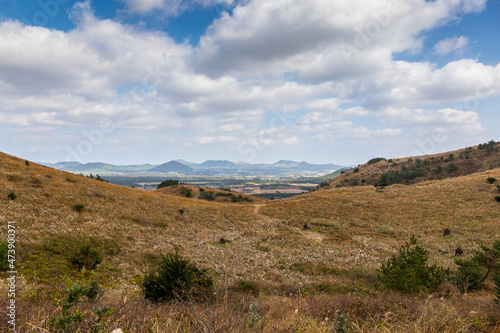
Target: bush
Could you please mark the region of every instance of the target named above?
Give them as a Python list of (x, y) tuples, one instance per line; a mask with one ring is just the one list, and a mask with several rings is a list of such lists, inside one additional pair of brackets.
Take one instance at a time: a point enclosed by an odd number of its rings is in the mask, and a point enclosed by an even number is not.
[(451, 173), (457, 170), (459, 168), (453, 163), (451, 163), (447, 165), (446, 168), (445, 168), (448, 173)]
[[(61, 312), (59, 316), (49, 317), (48, 324), (58, 332), (80, 332), (83, 325), (90, 328), (89, 332), (109, 332), (109, 317), (114, 313), (115, 309), (109, 306), (105, 306), (97, 308), (92, 308), (91, 312), (79, 310), (79, 304), (87, 303), (85, 301), (95, 302), (98, 296), (102, 296), (104, 292), (99, 287), (96, 282), (92, 282), (90, 285), (85, 283), (76, 283), (68, 286), (65, 290), (67, 297), (59, 299), (55, 293), (53, 297), (54, 304)], [(73, 283), (68, 279), (66, 283)]]
[(427, 263), (429, 259), (427, 251), (418, 245), (416, 239), (413, 235), (408, 242), (399, 249), (399, 255), (392, 257), (387, 263), (383, 263), (378, 270), (379, 274), (377, 277), (381, 282), (382, 286), (387, 288), (405, 293), (411, 293), (418, 292), (422, 290), (426, 290), (433, 291), (440, 285), (449, 274), (449, 270), (446, 270), (439, 266), (434, 265), (430, 266)]
[(79, 213), (81, 213), (83, 211), (84, 207), (84, 205), (82, 204), (76, 204), (73, 206), (73, 210), (74, 210)]
[(252, 293), (255, 295), (259, 294), (258, 293), (258, 289), (256, 285), (252, 283), (245, 281), (240, 281), (237, 286), (237, 288), (238, 290), (243, 292)]
[(8, 253), (8, 243), (7, 241), (4, 241), (0, 242), (0, 271), (7, 271), (9, 270)]
[(368, 164), (374, 164), (387, 159), (380, 157), (376, 158), (374, 158), (369, 160), (367, 163)]
[(210, 191), (201, 191), (201, 188), (200, 190), (200, 199), (210, 200), (208, 201), (214, 200), (215, 196), (214, 197), (214, 192)]
[(179, 181), (177, 180), (168, 179), (170, 180), (166, 180), (160, 183), (157, 188), (158, 189), (166, 187), (174, 186), (179, 184)]
[(14, 192), (10, 192), (7, 196), (9, 200), (14, 201), (17, 197), (17, 196)]
[(194, 264), (177, 253), (170, 252), (165, 255), (162, 255), (162, 259), (158, 266), (158, 270), (145, 275), (142, 284), (142, 290), (146, 299), (155, 302), (160, 302), (169, 301), (177, 298), (186, 300), (191, 297), (196, 298), (203, 298), (209, 295), (213, 286), (213, 282), (207, 273), (207, 269), (199, 268)]
[(484, 285), (483, 279), (485, 275), (479, 264), (476, 260), (470, 259), (455, 259), (455, 263), (460, 266), (453, 279), (454, 283), (461, 292), (466, 293), (470, 291), (483, 289)]
[(474, 290), (480, 290), (485, 286), (485, 282), (490, 275), (496, 276), (500, 271), (500, 240), (498, 240), (493, 243), (492, 249), (485, 246), (481, 246), (481, 251), (476, 251), (475, 255), (465, 260), (456, 259), (455, 262), (459, 267), (458, 271), (454, 278), (456, 286), (463, 292), (466, 292)]
[(500, 272), (497, 272), (494, 277), (495, 291), (496, 300), (495, 301), (500, 304)]
[(496, 178), (492, 177), (488, 177), (487, 180), (490, 184), (493, 184), (496, 180)]
[(495, 196), (495, 200), (498, 202), (500, 202), (500, 196)]
[(500, 185), (496, 185), (497, 191), (500, 192)]
[(181, 187), (179, 191), (180, 194), (186, 196), (184, 197), (190, 198), (192, 195), (192, 190), (184, 187)]
[(102, 262), (102, 256), (98, 250), (92, 249), (91, 245), (86, 244), (82, 246), (74, 253), (70, 256), (70, 260), (71, 264), (80, 270), (84, 268), (90, 270), (96, 269), (98, 265)]

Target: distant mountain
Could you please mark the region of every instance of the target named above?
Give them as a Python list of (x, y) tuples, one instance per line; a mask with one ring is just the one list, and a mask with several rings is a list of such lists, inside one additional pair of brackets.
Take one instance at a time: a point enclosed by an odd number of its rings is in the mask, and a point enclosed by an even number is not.
[(189, 173), (193, 171), (194, 169), (188, 166), (178, 162), (174, 161), (171, 161), (160, 165), (148, 170), (148, 171), (152, 172), (165, 173), (173, 172), (182, 173)]
[(197, 165), (198, 167), (207, 168), (234, 168), (239, 166), (235, 163), (227, 160), (209, 160)]
[(91, 162), (84, 164), (77, 162), (60, 162), (56, 163), (40, 163), (40, 164), (60, 170), (65, 171), (76, 173), (129, 173), (145, 171), (155, 167), (149, 164), (137, 165), (114, 165), (105, 163), (97, 162)]
[(330, 173), (336, 170), (343, 168), (343, 166), (332, 164), (310, 164), (304, 161), (300, 162), (286, 160), (282, 160), (272, 164), (253, 164), (245, 162), (234, 162), (226, 160), (208, 160), (202, 163), (195, 163), (178, 159), (159, 165), (144, 164), (140, 165), (115, 165), (98, 162), (91, 162), (84, 164), (76, 162), (40, 163), (40, 164), (64, 171), (87, 174), (91, 173), (104, 175), (107, 174), (146, 174), (150, 172), (157, 173), (166, 173), (175, 172), (187, 174), (213, 176), (223, 175), (244, 176), (281, 175), (300, 175), (322, 173)]

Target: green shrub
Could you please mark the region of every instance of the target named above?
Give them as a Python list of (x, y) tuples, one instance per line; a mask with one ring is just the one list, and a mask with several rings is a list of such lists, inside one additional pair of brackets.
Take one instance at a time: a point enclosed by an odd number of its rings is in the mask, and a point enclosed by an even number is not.
[(184, 214), (184, 208), (182, 208), (178, 210), (181, 215)]
[(377, 277), (381, 283), (383, 287), (394, 290), (406, 293), (411, 293), (418, 292), (422, 290), (427, 290), (431, 291), (436, 289), (444, 280), (449, 275), (449, 271), (435, 265), (429, 266), (427, 263), (429, 259), (427, 251), (418, 245), (416, 239), (413, 235), (408, 242), (399, 249), (399, 254), (392, 257), (387, 263), (383, 263), (378, 270), (379, 274)]
[(196, 298), (204, 298), (209, 295), (213, 286), (213, 281), (208, 275), (207, 269), (197, 267), (197, 266), (177, 253), (170, 252), (165, 255), (162, 255), (162, 259), (158, 266), (157, 271), (150, 272), (144, 276), (142, 284), (142, 290), (146, 299), (155, 302), (160, 302), (169, 301), (177, 298), (181, 299)]
[(476, 251), (475, 255), (467, 259), (461, 260), (456, 258), (455, 263), (460, 267), (454, 278), (455, 283), (462, 292), (466, 292), (474, 290), (480, 290), (485, 286), (485, 282), (489, 276), (496, 276), (500, 271), (500, 240), (496, 240), (491, 248), (481, 245), (481, 251)]
[(84, 205), (82, 204), (76, 204), (73, 206), (73, 210), (74, 210), (79, 213), (81, 213), (83, 211), (84, 207)]
[(14, 201), (17, 197), (17, 195), (13, 192), (11, 191), (7, 196), (9, 200)]
[(240, 291), (245, 292), (252, 293), (255, 295), (259, 294), (258, 293), (258, 289), (256, 285), (255, 284), (244, 281), (240, 281), (237, 286), (237, 289)]
[(166, 180), (160, 183), (157, 188), (158, 189), (166, 187), (174, 186), (179, 184), (179, 181), (177, 180), (168, 179), (170, 180)]
[(500, 196), (495, 196), (495, 200), (498, 202), (500, 202)]
[(209, 200), (209, 201), (214, 200), (215, 196), (214, 197), (214, 192), (210, 191), (201, 191), (201, 188), (200, 191), (200, 199)]
[(368, 164), (374, 164), (387, 159), (380, 157), (376, 158), (374, 158), (369, 160), (367, 163)]
[(493, 184), (496, 180), (496, 178), (492, 177), (488, 177), (487, 180), (490, 184)]
[(454, 283), (461, 292), (466, 293), (474, 290), (478, 290), (482, 289), (485, 285), (483, 281), (485, 275), (483, 270), (479, 265), (478, 261), (471, 259), (455, 259), (455, 263), (460, 267), (457, 272), (453, 278)]
[(105, 306), (97, 308), (93, 308), (91, 313), (79, 309), (79, 305), (89, 301), (94, 302), (98, 296), (102, 296), (104, 292), (99, 287), (96, 282), (92, 282), (90, 285), (85, 283), (77, 283), (73, 284), (69, 278), (66, 282), (68, 286), (65, 290), (67, 297), (59, 299), (55, 293), (53, 296), (54, 305), (60, 309), (61, 313), (57, 316), (49, 317), (48, 323), (54, 330), (54, 332), (80, 332), (84, 325), (90, 328), (87, 332), (109, 332), (109, 327), (108, 319), (115, 311), (114, 307)]
[(86, 244), (82, 246), (74, 253), (70, 256), (70, 260), (71, 264), (80, 270), (84, 268), (88, 270), (92, 270), (96, 269), (99, 264), (102, 263), (102, 257), (99, 251), (92, 248), (91, 245)]
[(186, 196), (184, 197), (190, 198), (192, 195), (192, 190), (184, 187), (181, 187), (179, 191), (180, 194)]
[(8, 243), (7, 241), (4, 241), (0, 242), (0, 271), (5, 271), (9, 270), (8, 253)]
[(451, 173), (457, 170), (459, 168), (453, 163), (451, 163), (447, 165), (445, 169), (448, 173)]
[(497, 272), (494, 276), (493, 280), (495, 285), (495, 293), (496, 299), (495, 301), (500, 304), (500, 272)]
[(359, 168), (357, 167), (356, 167), (353, 172), (356, 173), (358, 173), (359, 172)]

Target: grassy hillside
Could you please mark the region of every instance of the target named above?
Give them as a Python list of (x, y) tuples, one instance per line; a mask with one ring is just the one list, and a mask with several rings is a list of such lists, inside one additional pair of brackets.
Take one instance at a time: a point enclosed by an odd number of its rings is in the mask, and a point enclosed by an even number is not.
[(481, 172), (500, 167), (500, 144), (492, 141), (489, 143), (445, 153), (424, 156), (394, 159), (377, 158), (372, 160), (322, 184), (316, 189), (322, 189), (366, 185), (391, 185), (396, 183), (401, 184), (412, 184), (424, 181), (435, 180), (467, 175), (478, 172)]
[(262, 203), (267, 201), (265, 199), (235, 192), (228, 189), (222, 189), (204, 188), (199, 186), (182, 184), (157, 189), (158, 192), (171, 195), (187, 198), (199, 199), (209, 201), (232, 203)]
[[(485, 291), (463, 295), (449, 282), (429, 298), (429, 294), (406, 295), (376, 288), (376, 269), (413, 235), (418, 237), (419, 244), (429, 250), (431, 262), (455, 269), (453, 253), (458, 245), (470, 256), (482, 244), (490, 246), (494, 240), (500, 239), (500, 204), (493, 199), (498, 193), (495, 185), (485, 181), (489, 176), (500, 180), (500, 169), (437, 181), (429, 181), (409, 186), (390, 186), (380, 191), (370, 187), (339, 188), (316, 192), (285, 200), (240, 203), (208, 201), (168, 194), (166, 190), (147, 192), (106, 183), (30, 163), (29, 167), (22, 160), (0, 153), (0, 232), (3, 240), (7, 232), (7, 221), (16, 221), (18, 268), (20, 279), (17, 284), (18, 332), (50, 331), (47, 319), (61, 313), (61, 308), (53, 305), (53, 292), (64, 297), (64, 275), (76, 282), (91, 278), (90, 272), (80, 272), (71, 265), (69, 259), (82, 245), (89, 244), (101, 253), (104, 261), (96, 268), (94, 279), (107, 291), (97, 303), (79, 305), (90, 314), (91, 307), (111, 305), (115, 310), (106, 323), (107, 332), (119, 327), (125, 332), (331, 332), (342, 318), (346, 318), (351, 332), (497, 332), (500, 328), (500, 317), (490, 283)], [(145, 302), (139, 286), (142, 276), (157, 263), (161, 253), (177, 251), (202, 267), (209, 268), (217, 287), (213, 299), (205, 302), (178, 302), (157, 305)], [(3, 277), (0, 286), (0, 316), (6, 316), (8, 285)], [(81, 324), (81, 332), (88, 331), (89, 319)], [(451, 229), (451, 236), (443, 236), (443, 228)], [(7, 323), (1, 320), (0, 331), (5, 331)], [(17, 196), (13, 201), (7, 197), (12, 191)], [(219, 244), (222, 236), (231, 242)]]

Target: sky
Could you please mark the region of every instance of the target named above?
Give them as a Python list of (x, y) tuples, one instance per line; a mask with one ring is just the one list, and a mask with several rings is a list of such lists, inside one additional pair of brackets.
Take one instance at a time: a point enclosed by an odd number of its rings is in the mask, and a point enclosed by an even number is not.
[(0, 151), (33, 161), (51, 162), (70, 161), (122, 164), (162, 163), (175, 159), (197, 162), (222, 159), (252, 163), (273, 163), (281, 159), (347, 165), (361, 164), (374, 157), (389, 158), (433, 154), (500, 139), (500, 0), (190, 0), (118, 0), (96, 1), (48, 0), (0, 0)]

